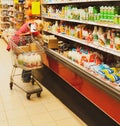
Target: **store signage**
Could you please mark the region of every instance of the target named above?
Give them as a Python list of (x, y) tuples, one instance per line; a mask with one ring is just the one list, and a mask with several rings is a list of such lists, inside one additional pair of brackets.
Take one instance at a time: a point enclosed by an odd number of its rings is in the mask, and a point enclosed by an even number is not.
[(32, 14), (35, 15), (40, 15), (40, 2), (32, 2)]
[(19, 1), (18, 0), (14, 0), (14, 3), (19, 3)]

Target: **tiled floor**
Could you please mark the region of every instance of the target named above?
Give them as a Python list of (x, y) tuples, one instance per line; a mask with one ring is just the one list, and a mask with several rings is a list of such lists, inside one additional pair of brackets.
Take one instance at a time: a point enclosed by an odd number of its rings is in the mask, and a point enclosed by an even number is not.
[[(11, 57), (10, 52), (7, 52), (6, 50), (6, 46), (5, 42), (1, 39), (0, 40), (0, 126), (68, 126), (66, 125), (73, 126), (86, 126), (86, 124), (72, 113), (69, 109), (65, 106), (54, 96), (45, 88), (42, 85), (43, 89), (43, 90), (40, 98), (36, 97), (36, 95), (35, 94), (31, 95), (31, 100), (27, 100), (26, 97), (26, 93), (21, 90), (15, 86), (14, 85), (12, 90), (10, 90), (9, 86), (10, 78), (12, 67)], [(21, 82), (20, 77), (16, 79), (18, 83), (23, 83)], [(21, 72), (21, 69), (18, 69), (18, 72)], [(28, 85), (26, 82), (24, 85)]]

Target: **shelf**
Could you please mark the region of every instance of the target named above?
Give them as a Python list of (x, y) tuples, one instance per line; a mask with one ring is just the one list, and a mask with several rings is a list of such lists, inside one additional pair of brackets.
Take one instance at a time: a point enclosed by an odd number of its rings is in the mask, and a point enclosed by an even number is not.
[(1, 9), (0, 10), (3, 11), (8, 11), (8, 8), (3, 8)]
[(65, 38), (69, 40), (71, 40), (78, 43), (91, 47), (102, 51), (106, 52), (110, 54), (112, 54), (116, 56), (120, 56), (120, 51), (116, 50), (117, 49), (112, 49), (108, 47), (101, 46), (97, 44), (98, 45), (85, 41), (87, 40), (81, 40), (77, 38), (70, 36), (60, 33), (56, 33), (48, 31), (43, 30), (45, 31), (43, 32), (49, 32), (47, 33), (53, 34), (60, 37)]
[(9, 17), (14, 17), (14, 15), (9, 15)]
[(18, 22), (10, 20), (11, 23), (16, 24)]
[(5, 28), (0, 28), (0, 30), (4, 31), (5, 30), (7, 29)]
[(15, 10), (14, 13), (17, 14), (24, 14), (24, 12), (22, 11)]
[(1, 17), (9, 17), (7, 14), (6, 16), (0, 15), (0, 16)]
[(45, 16), (43, 14), (42, 18), (44, 18), (54, 20), (58, 20), (70, 22), (79, 23), (86, 24), (99, 26), (112, 28), (116, 29), (120, 29), (120, 25), (115, 24), (111, 23), (110, 23), (106, 22), (108, 23), (103, 22), (99, 22), (87, 21), (83, 20), (79, 21), (81, 20), (67, 19), (60, 18), (56, 17), (58, 18)]
[(16, 20), (15, 18), (16, 22), (24, 22), (24, 21), (16, 18)]
[(108, 81), (104, 79), (103, 79), (99, 76), (93, 72), (88, 70), (88, 69), (83, 67), (79, 65), (73, 61), (69, 59), (68, 58), (63, 56), (57, 52), (53, 50), (46, 48), (46, 52), (51, 55), (52, 55), (53, 58), (60, 61), (61, 62), (65, 64), (76, 73), (81, 76), (90, 81), (92, 81), (92, 85), (93, 84), (102, 89), (103, 90), (104, 90), (109, 93), (113, 96), (117, 98), (119, 101), (120, 99), (120, 86), (116, 84), (116, 85), (112, 83), (111, 83)]
[(10, 22), (5, 22), (1, 21), (0, 23), (3, 24), (10, 24)]
[(78, 3), (82, 3), (95, 2), (111, 2), (115, 1), (113, 2), (117, 1), (116, 2), (120, 0), (88, 0), (80, 1), (76, 0), (72, 1), (69, 1), (65, 0), (67, 1), (55, 2), (43, 2), (42, 5), (47, 5), (52, 4), (50, 5), (55, 4), (72, 4), (76, 3), (74, 4)]

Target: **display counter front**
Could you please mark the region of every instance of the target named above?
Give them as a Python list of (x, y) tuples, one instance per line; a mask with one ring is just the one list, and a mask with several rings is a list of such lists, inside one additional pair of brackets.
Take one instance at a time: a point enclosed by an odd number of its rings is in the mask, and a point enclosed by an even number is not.
[(110, 126), (116, 126), (120, 124), (120, 116), (119, 118), (120, 112), (120, 92), (105, 84), (98, 79), (93, 77), (92, 74), (94, 73), (89, 73), (89, 74), (72, 62), (62, 56), (56, 52), (50, 49), (46, 49), (46, 54), (44, 54), (43, 59), (44, 66), (42, 70), (40, 70), (37, 74), (38, 80), (45, 86), (55, 95), (66, 105), (81, 118), (89, 125), (93, 126), (97, 124), (97, 126), (99, 126), (99, 123), (102, 123), (102, 126), (106, 126), (106, 124)]

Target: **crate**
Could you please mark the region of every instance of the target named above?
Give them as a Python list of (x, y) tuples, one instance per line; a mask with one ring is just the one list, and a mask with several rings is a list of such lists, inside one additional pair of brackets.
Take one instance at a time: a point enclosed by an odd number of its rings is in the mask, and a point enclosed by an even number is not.
[(46, 35), (43, 39), (44, 43), (46, 44), (48, 48), (55, 49), (59, 48), (58, 47), (58, 40), (55, 36), (49, 35), (47, 37)]

